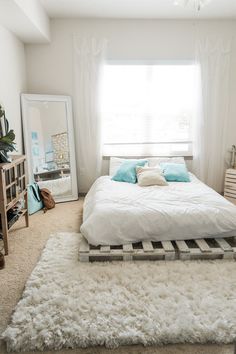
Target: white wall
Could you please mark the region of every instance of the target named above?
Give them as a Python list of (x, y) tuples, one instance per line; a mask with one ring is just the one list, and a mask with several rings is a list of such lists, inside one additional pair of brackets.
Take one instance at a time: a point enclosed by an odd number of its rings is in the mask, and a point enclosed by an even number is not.
[(21, 125), (20, 102), (20, 93), (26, 90), (26, 77), (24, 44), (14, 36), (11, 32), (0, 26), (0, 102), (5, 108), (6, 112), (6, 116), (9, 120), (10, 126), (16, 132), (16, 141), (18, 149), (18, 153), (22, 153), (22, 136)]
[[(58, 19), (51, 22), (51, 43), (40, 45), (27, 45), (26, 50), (28, 89), (30, 93), (59, 94), (71, 95), (73, 100), (77, 100), (73, 95), (73, 51), (72, 40), (73, 34), (101, 37), (106, 37), (109, 42), (107, 55), (108, 59), (123, 60), (195, 60), (195, 43), (196, 35), (198, 31), (206, 35), (213, 35), (236, 34), (236, 21), (200, 21), (198, 24), (193, 21), (155, 20), (119, 20), (85, 19), (81, 20), (71, 19)], [(236, 41), (234, 38), (233, 48), (231, 82), (230, 113), (230, 122), (228, 138), (229, 146), (236, 142), (236, 47)]]

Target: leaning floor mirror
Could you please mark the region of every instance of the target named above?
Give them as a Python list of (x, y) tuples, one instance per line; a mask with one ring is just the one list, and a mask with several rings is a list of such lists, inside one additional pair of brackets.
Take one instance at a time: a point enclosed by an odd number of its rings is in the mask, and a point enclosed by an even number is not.
[(78, 194), (76, 170), (73, 123), (71, 98), (67, 96), (48, 95), (22, 94), (21, 97), (24, 140), (25, 151), (27, 158), (29, 182), (37, 182), (40, 188), (46, 188), (50, 190), (56, 202), (63, 202), (78, 199)]

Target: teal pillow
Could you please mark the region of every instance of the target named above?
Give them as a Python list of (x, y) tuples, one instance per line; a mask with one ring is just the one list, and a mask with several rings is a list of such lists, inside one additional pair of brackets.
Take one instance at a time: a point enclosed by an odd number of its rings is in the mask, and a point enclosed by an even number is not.
[(168, 181), (182, 182), (190, 182), (190, 178), (185, 164), (169, 163), (160, 163), (160, 165), (163, 171), (165, 179)]
[(112, 178), (113, 181), (124, 182), (133, 183), (134, 185), (137, 181), (136, 168), (138, 166), (143, 166), (149, 161), (145, 160), (130, 160), (132, 161), (127, 161), (123, 162), (119, 169), (118, 169), (116, 173)]

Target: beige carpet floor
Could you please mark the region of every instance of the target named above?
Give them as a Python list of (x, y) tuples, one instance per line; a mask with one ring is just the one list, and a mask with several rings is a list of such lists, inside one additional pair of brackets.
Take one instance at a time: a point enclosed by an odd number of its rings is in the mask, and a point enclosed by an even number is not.
[[(19, 300), (24, 289), (24, 284), (31, 273), (40, 256), (42, 249), (43, 249), (50, 234), (60, 231), (78, 231), (82, 217), (82, 208), (83, 200), (74, 202), (57, 204), (56, 208), (44, 214), (40, 212), (30, 217), (30, 226), (28, 229), (24, 228), (24, 221), (20, 221), (10, 233), (9, 238), (10, 252), (6, 258), (6, 268), (0, 271), (0, 333), (4, 330), (10, 320), (12, 311)], [(103, 353), (136, 354), (234, 354), (234, 345), (225, 345), (221, 346), (208, 344), (210, 345), (172, 345), (161, 347), (147, 347), (139, 346), (121, 347), (114, 350), (110, 350), (102, 347), (94, 348), (71, 350), (56, 352), (47, 351), (43, 354), (99, 354)], [(0, 342), (0, 354), (7, 353), (4, 343)]]

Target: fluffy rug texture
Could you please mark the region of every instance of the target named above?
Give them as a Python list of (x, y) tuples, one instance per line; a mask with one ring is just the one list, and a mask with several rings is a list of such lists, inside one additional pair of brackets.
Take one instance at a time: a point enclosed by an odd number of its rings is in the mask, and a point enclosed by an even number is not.
[(2, 336), (7, 343), (8, 350), (23, 351), (84, 347), (99, 345), (104, 345), (108, 347), (116, 347), (120, 345), (141, 343), (145, 345), (188, 342), (197, 343), (215, 342), (220, 343), (232, 343), (236, 338), (236, 263), (232, 261), (188, 261), (152, 262), (79, 263), (78, 254), (79, 234), (61, 233), (52, 236), (49, 240), (41, 258), (27, 282), (22, 298), (18, 304), (12, 317), (11, 323), (5, 331)]

